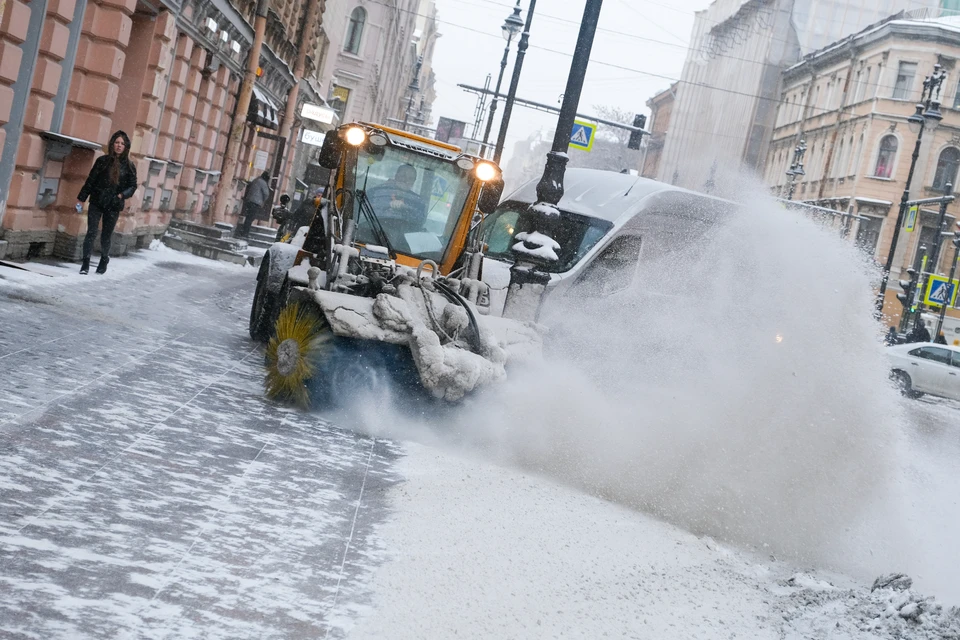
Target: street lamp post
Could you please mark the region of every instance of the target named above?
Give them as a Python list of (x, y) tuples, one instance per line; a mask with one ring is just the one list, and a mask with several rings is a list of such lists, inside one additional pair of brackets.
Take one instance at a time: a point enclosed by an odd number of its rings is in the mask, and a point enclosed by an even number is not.
[(910, 167), (899, 207), (888, 256), (883, 270), (880, 286), (876, 302), (876, 312), (878, 317), (882, 314), (884, 302), (884, 295), (892, 268), (900, 232), (907, 210), (907, 203), (914, 173), (920, 150), (923, 133), (928, 119), (934, 127), (943, 117), (939, 109), (940, 105), (939, 98), (940, 90), (945, 77), (940, 64), (935, 64), (933, 74), (924, 79), (921, 100), (916, 106), (916, 112), (907, 119), (911, 127), (917, 127), (917, 138), (911, 161)]
[(415, 96), (420, 92), (419, 79), (420, 71), (422, 67), (423, 60), (422, 56), (419, 56), (416, 61), (414, 68), (413, 77), (410, 84), (407, 89), (410, 93), (407, 107), (404, 114), (403, 126), (403, 130), (406, 130), (409, 118), (413, 108), (413, 103)]
[[(960, 222), (957, 222), (957, 231), (954, 232), (954, 237), (952, 241), (955, 248), (954, 255), (949, 273), (947, 283), (952, 283), (956, 272), (957, 264), (960, 259)], [(945, 300), (941, 306), (935, 333), (933, 336), (934, 340), (940, 335), (944, 321), (947, 307), (950, 303), (950, 300)]]
[(794, 154), (793, 161), (786, 173), (790, 177), (790, 181), (788, 195), (788, 200), (792, 200), (795, 188), (795, 180), (797, 176), (804, 176), (805, 172), (803, 168), (803, 157), (807, 149), (804, 138), (801, 138), (799, 143), (795, 149)]
[[(551, 237), (560, 218), (559, 203), (564, 194), (563, 182), (569, 144), (602, 5), (602, 0), (587, 0), (565, 90), (551, 151), (547, 155), (544, 172), (536, 188), (537, 201), (527, 209), (530, 230), (517, 234), (512, 249), (516, 260), (511, 269), (511, 278), (504, 309), (505, 316), (531, 321), (537, 320), (550, 275), (544, 267), (558, 260), (556, 252), (562, 247)], [(505, 131), (501, 127), (501, 138)]]
[(493, 159), (495, 163), (499, 164), (505, 143), (507, 131), (515, 100), (526, 50), (529, 45), (529, 35), (535, 10), (536, 0), (530, 0), (525, 25), (518, 44), (518, 50), (510, 86), (506, 100)]
[(493, 97), (490, 105), (488, 118), (483, 139), (482, 154), (486, 157), (486, 148), (492, 128), (498, 104), (498, 98), (508, 60), (508, 56), (513, 38), (523, 29), (524, 24), (520, 17), (520, 0), (517, 0), (516, 4), (511, 15), (507, 18), (502, 26), (502, 33), (507, 42), (500, 65), (500, 69)]

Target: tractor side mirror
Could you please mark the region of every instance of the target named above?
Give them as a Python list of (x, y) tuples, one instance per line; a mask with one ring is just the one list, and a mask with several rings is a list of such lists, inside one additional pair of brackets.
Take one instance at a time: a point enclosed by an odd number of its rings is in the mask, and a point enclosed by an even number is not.
[(499, 204), (504, 187), (504, 182), (502, 178), (498, 178), (485, 183), (478, 201), (478, 207), (482, 213), (488, 215), (493, 213)]
[(325, 132), (324, 141), (318, 156), (318, 164), (323, 167), (330, 170), (336, 170), (339, 166), (343, 145), (337, 129)]

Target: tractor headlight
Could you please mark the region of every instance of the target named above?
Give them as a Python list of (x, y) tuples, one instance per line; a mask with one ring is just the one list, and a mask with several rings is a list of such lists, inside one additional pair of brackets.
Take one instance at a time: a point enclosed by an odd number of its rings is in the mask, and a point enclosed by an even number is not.
[(359, 127), (349, 127), (345, 134), (345, 139), (347, 143), (353, 146), (361, 146), (365, 141), (367, 136), (365, 131)]
[(479, 162), (476, 166), (474, 170), (477, 178), (482, 181), (485, 182), (489, 181), (495, 178), (497, 174), (497, 169), (493, 164), (486, 162)]

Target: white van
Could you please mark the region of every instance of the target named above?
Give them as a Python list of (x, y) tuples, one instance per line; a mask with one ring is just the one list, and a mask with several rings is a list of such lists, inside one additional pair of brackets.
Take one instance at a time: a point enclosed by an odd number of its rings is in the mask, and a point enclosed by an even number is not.
[[(629, 288), (637, 274), (639, 264), (694, 241), (716, 221), (725, 218), (737, 207), (736, 203), (633, 175), (589, 169), (568, 168), (564, 178), (564, 196), (559, 203), (562, 219), (553, 237), (560, 244), (559, 261), (546, 268), (551, 274), (547, 298), (588, 289), (591, 295), (607, 295)], [(490, 314), (499, 316), (502, 312), (510, 279), (509, 269), (515, 258), (511, 251), (516, 233), (535, 230), (526, 208), (537, 200), (536, 179), (524, 185), (501, 202), (496, 211), (483, 222), (481, 233), (487, 248), (483, 263), (482, 278), (490, 287)]]
[[(946, 315), (941, 329), (948, 345), (960, 346), (960, 318), (954, 318)], [(936, 339), (935, 331), (937, 326), (938, 318), (937, 314), (923, 312), (922, 316), (922, 320), (930, 333), (932, 339)]]

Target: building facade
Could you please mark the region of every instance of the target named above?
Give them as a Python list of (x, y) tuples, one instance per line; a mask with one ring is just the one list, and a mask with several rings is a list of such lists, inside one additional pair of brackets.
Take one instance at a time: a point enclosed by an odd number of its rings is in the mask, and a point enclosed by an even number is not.
[[(794, 178), (793, 199), (861, 215), (851, 233), (856, 242), (881, 264), (886, 262), (917, 136), (907, 121), (921, 97), (923, 80), (940, 63), (948, 74), (941, 91), (943, 121), (924, 131), (910, 196), (913, 200), (946, 194), (949, 184), (956, 189), (960, 156), (960, 17), (914, 20), (892, 18), (808, 56), (783, 74), (783, 101), (778, 109), (764, 177), (776, 195), (789, 196), (791, 177), (786, 174), (793, 161), (794, 149), (802, 138), (805, 142), (804, 175)], [(911, 265), (919, 270), (925, 255), (932, 255), (935, 243), (941, 240), (940, 261), (933, 269), (946, 274), (953, 255), (952, 244), (937, 237), (938, 208), (921, 208), (916, 223), (901, 230), (885, 307), (889, 317), (899, 317), (902, 307), (896, 299), (898, 275)], [(952, 203), (947, 210), (949, 228), (960, 213), (960, 203)]]
[(659, 174), (662, 153), (671, 118), (676, 96), (677, 83), (674, 83), (667, 89), (647, 100), (646, 105), (651, 111), (649, 128), (651, 135), (644, 140), (644, 149), (640, 171), (641, 176), (656, 179)]
[[(254, 39), (256, 0), (0, 0), (0, 257), (19, 258), (48, 255), (77, 260), (86, 228), (86, 215), (75, 213), (76, 197), (94, 161), (116, 129), (127, 131), (140, 185), (116, 224), (113, 253), (122, 254), (162, 236), (172, 217), (197, 223), (237, 222), (243, 190), (251, 178), (266, 170), (274, 176), (279, 192), (304, 191), (303, 177), (318, 151), (316, 135), (346, 119), (403, 118), (414, 70), (421, 72), (421, 112), (428, 115), (433, 93), (430, 60), (437, 35), (433, 0), (357, 0), (269, 0), (264, 38), (249, 111), (235, 114), (238, 93)], [(243, 127), (235, 180), (227, 186), (219, 182), (230, 130)], [(212, 210), (218, 189), (228, 189), (227, 206), (221, 211)], [(296, 103), (287, 108), (288, 98), (296, 92)], [(327, 97), (340, 101), (328, 106)]]
[[(677, 91), (669, 135), (665, 142), (658, 176), (661, 180), (693, 189), (703, 189), (719, 166), (721, 172), (762, 171), (780, 97), (780, 73), (806, 55), (901, 10), (937, 7), (940, 0), (715, 0), (708, 8), (696, 14), (689, 50)], [(723, 185), (723, 174), (716, 178)]]
[[(325, 96), (342, 122), (365, 121), (397, 126), (401, 124), (408, 110), (426, 114), (427, 122), (435, 95), (433, 87), (432, 57), (435, 42), (438, 37), (434, 0), (393, 0), (389, 2), (375, 2), (371, 0), (349, 0), (329, 4), (325, 18), (324, 36), (326, 52), (322, 59)], [(416, 75), (419, 91), (408, 90)]]

